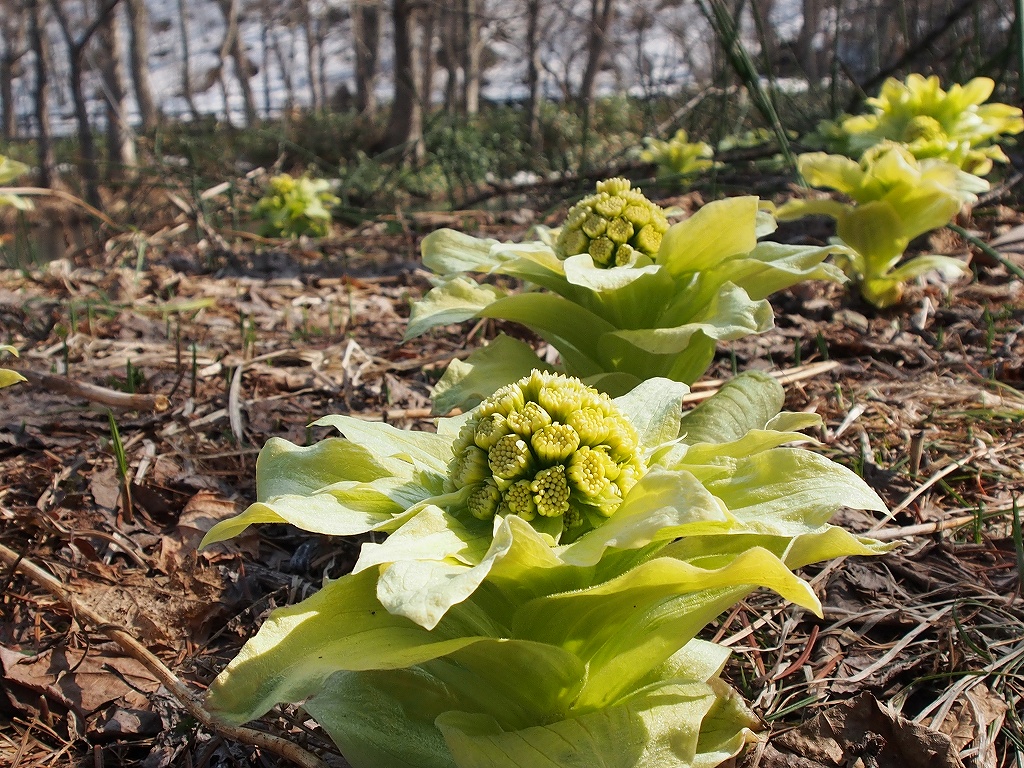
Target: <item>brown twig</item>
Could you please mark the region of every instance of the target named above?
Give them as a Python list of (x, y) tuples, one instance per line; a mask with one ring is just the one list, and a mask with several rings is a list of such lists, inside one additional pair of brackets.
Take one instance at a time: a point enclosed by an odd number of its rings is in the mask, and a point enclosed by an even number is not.
[(205, 709), (196, 696), (167, 666), (124, 628), (116, 626), (75, 599), (60, 581), (28, 559), (0, 544), (0, 559), (13, 569), (19, 571), (59, 600), (78, 620), (87, 622), (119, 645), (126, 654), (143, 664), (198, 722), (208, 729), (227, 739), (264, 749), (303, 768), (327, 768), (327, 764), (314, 755), (281, 737), (241, 726), (235, 726), (219, 721)]
[(2, 187), (1, 192), (18, 196), (42, 196), (58, 198), (77, 205), (115, 230), (120, 230), (124, 229), (103, 212), (77, 197), (63, 190), (38, 187)]
[(46, 389), (75, 397), (79, 397), (111, 407), (143, 411), (163, 412), (168, 409), (170, 402), (164, 394), (133, 394), (85, 383), (77, 382), (64, 377), (38, 373), (27, 370), (20, 372), (28, 382)]

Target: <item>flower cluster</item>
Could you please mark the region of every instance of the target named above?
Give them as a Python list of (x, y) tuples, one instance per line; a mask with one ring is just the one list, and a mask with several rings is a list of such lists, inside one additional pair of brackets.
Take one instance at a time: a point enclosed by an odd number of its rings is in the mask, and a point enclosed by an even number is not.
[(994, 83), (990, 78), (978, 77), (963, 85), (955, 84), (944, 91), (937, 76), (910, 74), (904, 82), (891, 78), (884, 83), (878, 96), (867, 100), (870, 114), (845, 117), (836, 123), (825, 123), (820, 130), (835, 149), (855, 157), (876, 144), (888, 140), (900, 142), (918, 159), (935, 158), (945, 160), (970, 173), (982, 176), (990, 171), (994, 161), (1007, 162), (1007, 157), (999, 147), (993, 144), (1000, 136), (1024, 132), (1024, 120), (1021, 109), (1000, 103), (984, 103), (992, 94)]
[[(29, 171), (29, 167), (23, 163), (14, 160), (0, 153), (0, 186), (8, 184)], [(33, 206), (31, 201), (20, 195), (6, 193), (0, 188), (0, 207), (9, 205), (21, 210), (31, 210)]]
[(640, 159), (644, 162), (653, 163), (658, 166), (658, 175), (662, 178), (674, 178), (696, 174), (714, 168), (713, 156), (714, 152), (711, 146), (705, 142), (690, 142), (687, 132), (681, 128), (668, 140), (661, 140), (650, 137), (644, 139), (645, 147), (640, 153)]
[(596, 183), (596, 193), (585, 198), (571, 208), (555, 244), (555, 254), (562, 259), (587, 252), (600, 267), (633, 266), (640, 256), (655, 258), (661, 245), (662, 239), (669, 226), (664, 210), (644, 196), (639, 189), (632, 189), (629, 181), (622, 178), (614, 178)]
[(477, 407), (453, 444), (453, 457), (447, 469), (452, 490), (472, 488), (467, 502), (470, 514), (485, 521), (499, 515), (514, 514), (530, 522), (539, 518), (560, 518), (565, 529), (597, 527), (601, 519), (611, 516), (646, 469), (640, 456), (637, 432), (608, 396), (567, 376), (534, 371), (531, 375), (498, 390)]
[(265, 236), (298, 237), (302, 235), (321, 237), (328, 234), (332, 218), (330, 208), (340, 203), (340, 199), (330, 192), (331, 184), (328, 180), (303, 177), (295, 178), (285, 172), (270, 178), (266, 195), (258, 201), (253, 210), (254, 214), (264, 219), (261, 233)]

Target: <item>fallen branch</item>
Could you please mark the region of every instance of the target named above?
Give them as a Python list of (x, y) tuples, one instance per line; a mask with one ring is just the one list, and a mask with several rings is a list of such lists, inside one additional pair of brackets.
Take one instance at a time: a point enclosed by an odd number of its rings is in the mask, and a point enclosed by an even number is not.
[(205, 709), (196, 696), (167, 666), (124, 628), (113, 625), (102, 616), (80, 604), (61, 582), (28, 559), (0, 544), (0, 558), (7, 566), (20, 572), (58, 599), (80, 623), (88, 623), (119, 645), (125, 653), (145, 666), (199, 723), (221, 737), (269, 751), (303, 768), (327, 768), (327, 763), (295, 744), (277, 736), (245, 727), (235, 726), (218, 721)]
[(40, 386), (51, 391), (82, 398), (111, 407), (142, 411), (164, 412), (169, 408), (170, 402), (165, 394), (133, 394), (85, 383), (81, 383), (64, 377), (38, 373), (26, 370), (20, 372), (30, 384)]

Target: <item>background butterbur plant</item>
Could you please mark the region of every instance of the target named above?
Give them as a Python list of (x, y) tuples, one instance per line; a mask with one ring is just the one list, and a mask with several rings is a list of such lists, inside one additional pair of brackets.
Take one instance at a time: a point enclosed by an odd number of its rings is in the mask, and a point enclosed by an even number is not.
[(994, 89), (994, 81), (986, 77), (978, 77), (963, 85), (955, 84), (943, 91), (938, 77), (910, 74), (904, 83), (892, 77), (883, 84), (878, 96), (866, 101), (872, 112), (862, 115), (846, 116), (835, 122), (825, 122), (819, 130), (833, 150), (857, 158), (868, 149), (886, 141), (900, 142), (918, 159), (942, 159), (978, 176), (984, 176), (992, 169), (993, 161), (1008, 162), (1006, 155), (995, 143), (1002, 136), (1024, 132), (1024, 119), (1020, 108), (1000, 103), (985, 103)]
[(968, 270), (962, 261), (943, 255), (923, 255), (899, 264), (908, 245), (916, 236), (949, 223), (964, 204), (976, 201), (976, 193), (988, 190), (988, 182), (942, 160), (918, 160), (903, 146), (888, 141), (864, 153), (859, 162), (839, 155), (812, 152), (798, 157), (799, 170), (810, 185), (834, 189), (848, 196), (852, 202), (819, 199), (790, 201), (779, 208), (776, 215), (782, 221), (816, 214), (829, 216), (836, 221), (837, 242), (849, 247), (849, 252), (837, 254), (835, 260), (858, 287), (864, 299), (878, 307), (886, 307), (899, 302), (907, 281), (935, 269), (952, 279)]
[(261, 235), (277, 237), (298, 237), (303, 235), (322, 237), (328, 234), (332, 218), (330, 208), (341, 203), (340, 199), (331, 192), (331, 183), (323, 179), (314, 179), (304, 176), (297, 178), (283, 172), (269, 179), (267, 193), (254, 205), (253, 214), (262, 220)]
[(668, 141), (650, 137), (644, 138), (645, 148), (638, 153), (641, 161), (657, 165), (659, 178), (679, 181), (710, 169), (714, 166), (713, 156), (715, 151), (707, 142), (691, 142), (686, 131), (680, 128)]
[[(15, 371), (4, 368), (0, 368), (0, 389), (26, 380), (24, 376)], [(9, 353), (15, 356), (19, 356), (16, 348), (10, 345), (0, 345), (0, 356), (4, 353)]]
[(695, 637), (708, 622), (760, 585), (820, 614), (818, 598), (792, 569), (836, 556), (880, 553), (886, 547), (826, 524), (839, 505), (881, 511), (885, 505), (855, 474), (811, 451), (786, 445), (808, 439), (794, 431), (816, 422), (815, 415), (780, 413), (782, 389), (767, 376), (745, 374), (681, 419), (682, 384), (657, 378), (614, 400), (562, 375), (536, 372), (503, 388), (466, 416), (439, 420), (437, 434), (410, 432), (342, 416), (321, 419), (346, 434), (305, 448), (274, 439), (262, 450), (257, 469), (258, 503), (210, 531), (203, 544), (226, 539), (255, 522), (287, 522), (321, 533), (390, 532), (386, 541), (364, 544), (355, 569), (298, 605), (276, 610), (213, 684), (206, 703), (224, 719), (244, 723), (281, 702), (299, 702), (323, 726), (355, 768), (401, 766), (630, 766), (712, 768), (736, 753), (751, 737), (758, 720), (719, 675), (729, 651)]
[(20, 195), (5, 192), (2, 186), (8, 184), (29, 171), (29, 167), (25, 164), (12, 159), (4, 155), (0, 155), (0, 207), (9, 205), (21, 210), (30, 210), (34, 207), (31, 201)]
[[(502, 318), (527, 326), (559, 351), (562, 369), (613, 395), (627, 392), (644, 379), (657, 376), (691, 384), (710, 366), (717, 342), (771, 329), (775, 317), (766, 296), (806, 279), (844, 280), (841, 270), (822, 261), (835, 247), (809, 247), (757, 241), (775, 229), (775, 222), (752, 195), (711, 202), (689, 218), (669, 227), (664, 212), (620, 178), (598, 183), (597, 192), (574, 205), (560, 230), (541, 233), (543, 240), (515, 244), (477, 238), (447, 228), (429, 234), (422, 243), (423, 263), (440, 276), (437, 285), (413, 305), (405, 339), (412, 339), (431, 328), (479, 317)], [(544, 365), (526, 344), (501, 336), (487, 347), (450, 366), (434, 392), (437, 412), (474, 405), (504, 383)], [(522, 279), (528, 288), (519, 292), (475, 281), (467, 273), (506, 275)]]

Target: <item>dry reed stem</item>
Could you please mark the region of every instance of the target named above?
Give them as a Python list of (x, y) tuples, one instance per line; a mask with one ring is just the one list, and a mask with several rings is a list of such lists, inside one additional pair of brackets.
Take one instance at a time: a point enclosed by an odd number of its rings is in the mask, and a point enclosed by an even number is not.
[(17, 570), (58, 599), (78, 621), (83, 620), (118, 644), (126, 654), (143, 664), (197, 721), (210, 730), (227, 739), (267, 750), (302, 768), (327, 768), (327, 764), (298, 745), (277, 736), (245, 727), (231, 725), (218, 720), (203, 707), (194, 693), (157, 657), (124, 628), (112, 624), (102, 616), (83, 605), (67, 590), (61, 582), (28, 559), (0, 544), (0, 557), (9, 567)]

